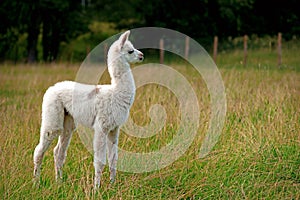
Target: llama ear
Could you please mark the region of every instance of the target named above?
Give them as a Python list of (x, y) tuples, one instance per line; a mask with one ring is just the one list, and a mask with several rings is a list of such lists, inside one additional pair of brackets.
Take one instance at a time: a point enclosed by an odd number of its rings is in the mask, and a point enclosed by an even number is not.
[(119, 39), (120, 43), (120, 48), (122, 48), (127, 40), (128, 40), (129, 34), (130, 36), (130, 31), (129, 30), (127, 31), (121, 35)]

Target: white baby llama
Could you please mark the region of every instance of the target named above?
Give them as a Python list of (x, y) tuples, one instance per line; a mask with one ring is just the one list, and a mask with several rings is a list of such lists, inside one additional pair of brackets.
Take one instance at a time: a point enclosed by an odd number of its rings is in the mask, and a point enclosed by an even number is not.
[[(106, 163), (106, 154), (109, 164), (111, 183), (115, 180), (118, 155), (117, 149), (119, 132), (120, 127), (128, 118), (130, 108), (133, 103), (135, 94), (135, 85), (132, 73), (131, 74), (130, 63), (142, 62), (143, 58), (143, 53), (134, 48), (128, 39), (130, 32), (129, 30), (121, 35), (119, 39), (112, 44), (108, 52), (108, 56), (107, 60), (109, 73), (111, 78), (111, 85), (89, 85), (68, 81), (58, 83), (48, 89), (44, 95), (42, 107), (42, 121), (40, 133), (40, 140), (34, 151), (34, 177), (35, 183), (39, 183), (41, 166), (44, 154), (55, 137), (59, 136), (58, 143), (54, 149), (54, 156), (56, 179), (61, 181), (62, 177), (62, 167), (65, 160), (67, 150), (73, 131), (78, 123), (82, 124), (93, 129), (94, 133), (93, 143), (95, 175), (94, 182), (94, 187), (98, 188), (100, 185), (101, 174)], [(106, 153), (106, 147), (108, 152)]]

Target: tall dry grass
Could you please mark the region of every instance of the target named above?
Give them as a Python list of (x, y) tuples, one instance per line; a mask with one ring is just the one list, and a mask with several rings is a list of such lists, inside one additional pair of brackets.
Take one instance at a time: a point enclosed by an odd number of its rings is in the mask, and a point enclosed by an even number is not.
[[(199, 149), (207, 129), (210, 113), (209, 94), (202, 79), (188, 66), (175, 65), (174, 68), (184, 74), (190, 82), (197, 95), (201, 114), (197, 136), (186, 153), (168, 167), (157, 171), (139, 174), (118, 172), (117, 181), (113, 186), (108, 184), (109, 177), (107, 167), (104, 173), (102, 186), (98, 193), (93, 192), (93, 172), (92, 156), (82, 144), (76, 132), (73, 137), (64, 168), (64, 181), (61, 185), (55, 183), (52, 151), (54, 142), (45, 156), (42, 169), (42, 180), (40, 188), (32, 188), (32, 176), (33, 168), (32, 157), (33, 151), (39, 139), (39, 134), (42, 97), (46, 89), (55, 82), (68, 79), (73, 81), (79, 66), (61, 65), (18, 66), (0, 65), (0, 198), (5, 199), (125, 199), (241, 199), (300, 199), (300, 95), (300, 73), (294, 70), (271, 69), (265, 68), (222, 68), (221, 73), (225, 84), (227, 99), (227, 116), (221, 137), (211, 153), (203, 159), (198, 158)], [(120, 146), (125, 149), (137, 152), (148, 152), (159, 149), (171, 141), (178, 127), (178, 119), (180, 115), (176, 97), (164, 87), (153, 85), (148, 85), (137, 90), (136, 99), (131, 111), (131, 115), (134, 121), (141, 126), (149, 123), (148, 111), (151, 105), (158, 103), (165, 107), (167, 115), (166, 125), (160, 133), (150, 138), (138, 139), (122, 133), (120, 137)]]

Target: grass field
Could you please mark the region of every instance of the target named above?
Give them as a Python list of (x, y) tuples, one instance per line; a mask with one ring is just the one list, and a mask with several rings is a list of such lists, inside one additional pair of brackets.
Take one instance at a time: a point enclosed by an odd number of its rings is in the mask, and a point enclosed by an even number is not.
[[(186, 153), (171, 165), (161, 170), (139, 174), (118, 172), (116, 183), (112, 185), (108, 185), (109, 173), (106, 167), (103, 176), (103, 183), (98, 193), (93, 193), (93, 176), (94, 172), (91, 155), (82, 144), (76, 132), (73, 137), (64, 168), (64, 180), (62, 184), (56, 184), (55, 180), (52, 150), (55, 144), (50, 147), (45, 156), (42, 169), (42, 180), (39, 188), (32, 188), (33, 163), (32, 159), (33, 151), (38, 142), (39, 136), (42, 96), (46, 89), (55, 82), (67, 79), (74, 80), (79, 65), (41, 65), (29, 66), (2, 64), (0, 68), (0, 199), (7, 199), (189, 199), (300, 199), (300, 73), (295, 66), (300, 66), (300, 61), (293, 58), (292, 67), (276, 68), (274, 58), (250, 61), (246, 69), (239, 66), (239, 55), (222, 55), (218, 58), (221, 65), (220, 71), (225, 85), (227, 98), (227, 114), (223, 131), (217, 144), (207, 157), (199, 160), (198, 153), (206, 130), (210, 112), (209, 103), (209, 95), (205, 85), (200, 76), (196, 75), (190, 67), (178, 65), (174, 67), (190, 80), (199, 100), (199, 104), (201, 111), (200, 124), (197, 136)], [(150, 121), (146, 114), (151, 104), (159, 103), (165, 106), (168, 118), (166, 127), (159, 134), (148, 139), (137, 139), (121, 133), (120, 144), (122, 148), (138, 152), (143, 152), (158, 149), (167, 144), (172, 138), (173, 134), (176, 130), (177, 119), (179, 114), (175, 97), (164, 88), (149, 85), (138, 89), (136, 99), (131, 111), (131, 116), (137, 124), (144, 125)], [(225, 59), (231, 56), (237, 59), (230, 62)]]

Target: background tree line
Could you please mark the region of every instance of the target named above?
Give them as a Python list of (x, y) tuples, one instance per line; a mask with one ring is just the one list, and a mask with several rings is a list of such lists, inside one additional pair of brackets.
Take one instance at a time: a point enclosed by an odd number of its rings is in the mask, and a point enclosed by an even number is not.
[(149, 1), (135, 0), (75, 0), (3, 0), (0, 4), (0, 61), (13, 60), (29, 62), (43, 61), (47, 62), (56, 60), (62, 51), (71, 57), (84, 58), (82, 54), (76, 55), (76, 48), (86, 49), (87, 44), (96, 45), (107, 37), (124, 29), (148, 26), (164, 27), (180, 31), (199, 41), (204, 46), (216, 35), (222, 38), (239, 36), (245, 34), (256, 34), (260, 36), (275, 35), (281, 31), (287, 40), (300, 35), (300, 14), (297, 1), (293, 0), (282, 1), (278, 0), (195, 0), (188, 1), (178, 0), (153, 0)]

